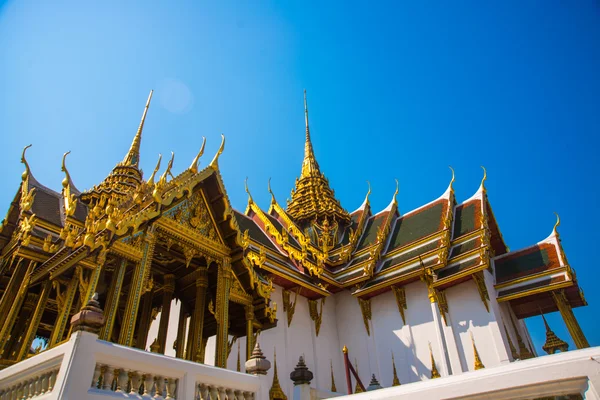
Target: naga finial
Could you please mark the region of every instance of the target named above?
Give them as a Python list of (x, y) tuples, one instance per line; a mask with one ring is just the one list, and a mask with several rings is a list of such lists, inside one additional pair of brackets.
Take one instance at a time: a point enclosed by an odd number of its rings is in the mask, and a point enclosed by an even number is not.
[(154, 181), (156, 174), (158, 171), (160, 167), (162, 158), (162, 154), (159, 154), (159, 157), (156, 165), (151, 175), (148, 180), (148, 182), (150, 185), (154, 185)]
[(270, 181), (271, 183), (271, 178), (269, 178), (268, 183), (268, 190), (272, 197), (271, 199), (271, 203), (274, 204), (276, 203), (276, 200), (273, 191), (272, 192)]
[(553, 228), (553, 233), (554, 235), (558, 235), (557, 229), (560, 224), (560, 218), (558, 214), (559, 213), (554, 212), (554, 215), (555, 213), (557, 219), (555, 224)]
[(69, 155), (71, 151), (67, 151), (63, 156), (62, 160), (61, 171), (65, 173), (65, 177), (62, 182), (62, 186), (66, 189), (69, 185), (71, 178), (65, 163), (67, 155)]
[(371, 193), (371, 186), (369, 181), (368, 180), (366, 181), (368, 185), (368, 189), (365, 199), (365, 203), (367, 203), (367, 205), (369, 201), (369, 197)]
[(221, 134), (222, 138), (222, 141), (220, 146), (218, 150), (213, 159), (209, 165), (211, 167), (216, 170), (217, 168), (218, 170), (218, 160), (219, 156), (223, 153), (225, 145), (225, 138), (224, 134)]
[(171, 178), (174, 178), (171, 172), (171, 169), (173, 165), (174, 159), (174, 152), (172, 152), (172, 154), (171, 158), (168, 163), (167, 167), (165, 171), (161, 176), (160, 180), (158, 180), (162, 183), (166, 183), (167, 177), (167, 176), (171, 176)]
[(481, 166), (481, 167), (483, 170), (484, 174), (481, 182), (480, 187), (484, 188), (484, 182), (486, 181), (487, 177), (487, 172), (484, 166)]
[(397, 196), (399, 192), (399, 183), (397, 179), (395, 179), (396, 184), (396, 188), (393, 198), (393, 202), (396, 203), (397, 203)]
[(449, 186), (451, 189), (455, 180), (455, 172), (454, 170), (450, 165), (449, 168), (450, 169), (452, 173), (452, 176)]
[(245, 190), (248, 195), (248, 202), (249, 204), (253, 202), (253, 200), (250, 192), (248, 186), (248, 177), (246, 177), (245, 182)]
[(200, 150), (197, 155), (194, 159), (192, 163), (189, 168), (192, 172), (197, 173), (198, 169), (198, 165), (200, 157), (203, 155), (205, 147), (206, 142), (206, 138), (204, 136), (203, 138), (203, 142), (201, 147)]
[(30, 175), (30, 168), (25, 156), (28, 148), (32, 147), (32, 144), (25, 146), (22, 152), (21, 163), (25, 164), (26, 169), (23, 173), (22, 176), (22, 180), (25, 181)]

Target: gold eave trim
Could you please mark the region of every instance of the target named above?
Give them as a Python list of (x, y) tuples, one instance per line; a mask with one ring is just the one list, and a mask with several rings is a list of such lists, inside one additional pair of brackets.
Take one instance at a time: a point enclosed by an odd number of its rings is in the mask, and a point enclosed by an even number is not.
[(469, 276), (477, 272), (482, 271), (488, 268), (488, 263), (479, 264), (469, 268), (456, 274), (433, 282), (433, 287), (438, 287), (464, 277)]
[(458, 256), (453, 258), (447, 259), (447, 266), (450, 267), (463, 261), (473, 256), (474, 253), (479, 253), (482, 249), (484, 250), (489, 247), (486, 245), (481, 246), (480, 244), (480, 246), (466, 252)]
[(500, 297), (496, 298), (498, 302), (504, 302), (537, 294), (545, 292), (573, 286), (573, 281), (565, 281), (567, 282), (562, 282), (545, 286), (541, 288), (537, 288), (522, 292), (520, 292)]
[(566, 268), (562, 267), (557, 268), (526, 276), (515, 279), (509, 281), (494, 285), (494, 288), (498, 290), (514, 285), (525, 282), (531, 280), (543, 277), (548, 275), (552, 275), (561, 272), (566, 271)]
[(450, 246), (450, 248), (468, 241), (473, 238), (481, 234), (484, 230), (485, 229), (480, 227), (471, 232), (466, 234), (451, 241)]
[(197, 247), (201, 250), (207, 250), (215, 252), (221, 256), (229, 256), (231, 251), (228, 247), (220, 243), (211, 240), (204, 236), (197, 233), (190, 229), (183, 226), (172, 220), (163, 217), (158, 219), (154, 224), (168, 235), (172, 235), (179, 239), (187, 242), (192, 245)]
[(398, 284), (402, 284), (404, 281), (417, 279), (421, 277), (424, 272), (420, 269), (419, 269), (407, 274), (395, 277), (391, 277), (367, 289), (360, 289), (351, 293), (354, 297), (359, 297), (381, 289), (386, 287), (391, 290), (391, 286)]
[[(429, 251), (419, 256), (416, 256), (401, 263), (387, 269), (383, 272), (380, 272), (373, 277), (381, 276), (390, 272), (394, 272), (407, 266), (417, 261), (420, 257), (424, 259), (433, 255), (437, 257), (437, 254), (442, 247), (437, 248)], [(387, 259), (387, 256), (386, 259), (381, 260), (384, 264)], [(439, 262), (441, 260), (438, 260), (438, 264)]]
[(119, 241), (115, 241), (110, 248), (110, 253), (118, 255), (132, 261), (136, 262), (142, 259), (142, 251), (137, 249), (132, 246), (126, 244)]
[(265, 262), (261, 268), (262, 269), (272, 273), (284, 279), (286, 279), (316, 293), (318, 293), (324, 296), (328, 296), (332, 294), (331, 293), (318, 287), (305, 282), (283, 272), (270, 266)]
[[(52, 224), (40, 218), (37, 218), (36, 222), (36, 226), (40, 227), (58, 235), (62, 229), (62, 227)], [(83, 224), (79, 224), (76, 226), (80, 226), (83, 227)]]

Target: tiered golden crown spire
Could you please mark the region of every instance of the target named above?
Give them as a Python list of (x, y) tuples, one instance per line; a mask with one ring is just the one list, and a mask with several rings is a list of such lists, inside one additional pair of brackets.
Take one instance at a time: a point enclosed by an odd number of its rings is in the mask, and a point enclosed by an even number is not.
[(315, 157), (310, 135), (310, 131), (308, 117), (308, 110), (306, 96), (306, 91), (304, 91), (305, 120), (306, 130), (304, 158), (300, 178), (296, 180), (296, 184), (287, 207), (287, 212), (297, 223), (301, 224), (315, 220), (322, 220), (324, 217), (333, 218), (340, 222), (347, 223), (350, 219), (348, 212), (342, 208), (339, 201), (335, 198), (333, 190), (329, 187), (329, 182), (321, 172), (317, 161)]
[(148, 109), (150, 105), (151, 99), (153, 94), (153, 90), (151, 90), (145, 107), (143, 113), (141, 121), (128, 153), (126, 155), (121, 164), (125, 166), (132, 166), (139, 167), (140, 149), (142, 134), (143, 129)]

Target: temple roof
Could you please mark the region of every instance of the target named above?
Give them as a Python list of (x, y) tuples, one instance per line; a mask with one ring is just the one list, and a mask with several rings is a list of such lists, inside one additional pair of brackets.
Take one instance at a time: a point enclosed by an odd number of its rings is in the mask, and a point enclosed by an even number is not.
[(342, 208), (339, 201), (335, 198), (334, 191), (330, 188), (328, 180), (320, 170), (318, 163), (315, 157), (311, 141), (308, 120), (308, 113), (305, 90), (304, 97), (306, 132), (304, 156), (300, 177), (296, 181), (295, 187), (291, 193), (291, 199), (287, 206), (287, 213), (300, 225), (305, 225), (314, 220), (321, 220), (325, 217), (330, 218), (334, 217), (337, 221), (347, 223), (350, 219), (348, 212)]

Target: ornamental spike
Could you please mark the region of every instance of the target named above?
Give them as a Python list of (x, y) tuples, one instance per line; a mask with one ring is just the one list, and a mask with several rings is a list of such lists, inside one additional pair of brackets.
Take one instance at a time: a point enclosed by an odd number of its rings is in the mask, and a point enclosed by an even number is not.
[(65, 160), (66, 162), (66, 158), (71, 152), (72, 151), (67, 151), (67, 152), (63, 154), (61, 169), (61, 171), (65, 173), (65, 177), (62, 182), (62, 186), (66, 189), (71, 181), (71, 178), (69, 173), (66, 167)]
[(268, 185), (268, 190), (271, 195), (271, 204), (275, 204), (276, 202), (276, 200), (273, 191), (272, 192), (270, 181), (271, 183), (271, 179), (269, 176)]
[(200, 158), (204, 153), (205, 146), (206, 142), (206, 138), (204, 137), (203, 136), (203, 141), (200, 149), (189, 168), (193, 173), (197, 173), (198, 171), (198, 166)]
[(555, 216), (556, 214), (556, 219), (557, 219), (555, 224), (553, 228), (553, 233), (554, 235), (558, 235), (558, 233), (557, 229), (560, 225), (560, 218), (558, 214), (559, 213), (554, 212)]
[(485, 191), (485, 187), (484, 184), (487, 179), (487, 172), (484, 166), (481, 166), (481, 169), (482, 167), (484, 173), (483, 176), (482, 180), (480, 184), (480, 188), (484, 189)]
[(21, 161), (25, 166), (26, 170), (23, 172), (22, 176), (22, 180), (25, 181), (31, 174), (30, 168), (28, 163), (26, 159), (26, 152), (28, 148), (32, 147), (32, 144), (25, 146), (22, 152)]
[(162, 154), (159, 154), (158, 160), (156, 165), (151, 175), (148, 180), (148, 182), (150, 185), (154, 185), (154, 179), (160, 167), (162, 158)]
[(449, 187), (451, 189), (453, 188), (453, 184), (455, 180), (455, 172), (454, 170), (450, 165), (449, 168), (450, 169), (452, 173), (452, 177), (450, 182)]
[(144, 109), (140, 124), (132, 142), (131, 146), (128, 152), (123, 160), (122, 164), (128, 166), (133, 166), (138, 167), (139, 163), (140, 153), (140, 148), (142, 136), (143, 129), (148, 109), (150, 105), (151, 100), (153, 93), (152, 89), (149, 94), (146, 105)]
[(218, 162), (219, 156), (223, 153), (225, 145), (225, 135), (221, 133), (222, 140), (221, 144), (218, 150), (213, 159), (209, 165), (212, 168), (216, 170), (218, 169)]

